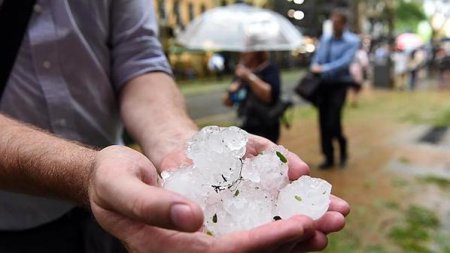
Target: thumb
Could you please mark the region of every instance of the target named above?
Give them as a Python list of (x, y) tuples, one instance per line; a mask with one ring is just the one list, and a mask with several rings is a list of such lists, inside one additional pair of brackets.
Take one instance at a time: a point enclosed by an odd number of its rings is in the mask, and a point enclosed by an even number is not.
[(129, 177), (123, 176), (110, 180), (104, 178), (101, 183), (94, 184), (91, 191), (91, 205), (99, 207), (108, 211), (148, 225), (188, 232), (194, 232), (198, 230), (203, 223), (203, 213), (199, 206), (191, 202), (178, 194), (153, 186), (144, 183), (137, 177)]

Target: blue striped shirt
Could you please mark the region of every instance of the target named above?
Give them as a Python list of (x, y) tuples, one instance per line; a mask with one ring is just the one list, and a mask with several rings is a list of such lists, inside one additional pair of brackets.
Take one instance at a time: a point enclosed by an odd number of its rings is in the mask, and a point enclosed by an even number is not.
[(314, 56), (311, 64), (317, 64), (322, 65), (322, 79), (328, 81), (346, 82), (353, 81), (349, 71), (350, 66), (360, 45), (360, 40), (355, 34), (345, 31), (340, 39), (333, 36), (326, 36), (321, 39), (319, 47)]
[[(0, 104), (1, 112), (19, 120), (49, 131), (61, 137), (81, 142), (92, 146), (101, 147), (121, 142), (122, 125), (120, 119), (118, 100), (119, 91), (130, 80), (145, 73), (159, 71), (171, 73), (171, 69), (162, 51), (157, 35), (157, 25), (151, 0), (38, 0), (22, 45)], [(0, 191), (0, 229), (26, 229), (54, 220), (71, 208), (73, 204), (42, 198)]]

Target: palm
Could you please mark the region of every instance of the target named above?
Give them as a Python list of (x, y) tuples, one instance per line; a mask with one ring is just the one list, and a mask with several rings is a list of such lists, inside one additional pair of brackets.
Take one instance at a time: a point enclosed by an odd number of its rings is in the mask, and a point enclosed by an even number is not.
[[(184, 252), (188, 253), (201, 252), (221, 253), (236, 252), (299, 252), (322, 249), (326, 244), (326, 234), (342, 229), (344, 222), (344, 215), (349, 212), (348, 204), (336, 198), (332, 199), (330, 210), (322, 219), (314, 223), (308, 218), (300, 216), (285, 220), (270, 223), (248, 231), (237, 232), (218, 238), (209, 236), (201, 232), (193, 232), (199, 229), (203, 221), (203, 216), (199, 207), (177, 194), (162, 189), (158, 186), (156, 169), (150, 161), (142, 155), (129, 149), (116, 147), (102, 150), (97, 158), (96, 166), (92, 173), (89, 191), (92, 210), (96, 218), (103, 228), (121, 240), (132, 253), (160, 252)], [(289, 178), (294, 179), (309, 172), (308, 167), (294, 154), (290, 153), (288, 157), (289, 161)], [(161, 169), (175, 168), (181, 163), (188, 162), (182, 151), (176, 151), (166, 157), (160, 164)], [(264, 139), (252, 136), (247, 147), (248, 155), (254, 155), (268, 148), (272, 144)], [(180, 203), (190, 207), (190, 215), (181, 217), (182, 222), (175, 224), (170, 214), (173, 206)]]
[(313, 224), (307, 217), (296, 217), (290, 220), (280, 221), (265, 225), (250, 231), (237, 232), (218, 238), (211, 237), (201, 232), (189, 233), (181, 232), (159, 228), (142, 224), (120, 215), (104, 210), (96, 210), (98, 220), (104, 224), (109, 224), (109, 229), (114, 235), (122, 240), (129, 251), (133, 253), (156, 252), (181, 252), (192, 253), (205, 252), (224, 253), (257, 252), (261, 253), (270, 252), (289, 252), (295, 248), (307, 248), (311, 241), (314, 235)]

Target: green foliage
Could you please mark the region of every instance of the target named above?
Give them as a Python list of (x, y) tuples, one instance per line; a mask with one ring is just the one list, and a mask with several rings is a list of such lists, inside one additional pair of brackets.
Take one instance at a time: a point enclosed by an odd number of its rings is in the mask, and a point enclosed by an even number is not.
[(281, 153), (278, 151), (276, 151), (276, 154), (279, 158), (281, 162), (286, 163), (288, 162), (287, 158)]
[(424, 112), (420, 113), (416, 112), (412, 112), (405, 114), (402, 118), (403, 121), (415, 124), (427, 124), (440, 128), (450, 127), (450, 108), (442, 107), (438, 108), (433, 108), (433, 111)]
[(408, 224), (410, 224), (414, 226), (420, 226), (420, 227), (433, 229), (438, 227), (439, 225), (439, 220), (436, 214), (430, 210), (420, 207), (412, 205), (407, 211), (406, 217)]
[(420, 181), (425, 183), (434, 184), (442, 188), (450, 188), (450, 180), (445, 178), (433, 176), (427, 176), (425, 177), (420, 177), (419, 180)]
[(427, 19), (427, 17), (424, 11), (422, 6), (419, 1), (408, 1), (402, 0), (397, 2), (395, 12), (395, 24), (397, 33), (410, 32), (417, 32), (417, 27), (420, 22)]
[(364, 252), (367, 253), (386, 253), (390, 252), (381, 246), (379, 245), (372, 245), (368, 247), (367, 248)]
[(414, 253), (424, 253), (433, 252), (429, 249), (429, 245), (434, 236), (433, 231), (438, 227), (440, 222), (436, 214), (430, 210), (413, 205), (408, 208), (405, 215), (405, 219), (402, 224), (398, 225), (392, 227), (389, 233), (389, 237), (405, 252)]
[(437, 127), (450, 127), (450, 108), (445, 110), (444, 110), (438, 114), (433, 123), (434, 123), (433, 125)]
[(329, 237), (329, 243), (327, 247), (323, 252), (327, 253), (348, 252), (355, 252), (362, 247), (360, 237), (361, 235), (353, 233), (349, 230), (345, 230), (343, 231), (335, 234), (331, 234)]

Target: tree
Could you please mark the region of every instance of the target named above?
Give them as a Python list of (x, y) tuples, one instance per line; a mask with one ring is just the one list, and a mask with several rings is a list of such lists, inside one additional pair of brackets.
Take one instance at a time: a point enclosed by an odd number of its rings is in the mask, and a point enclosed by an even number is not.
[(427, 20), (427, 17), (424, 11), (422, 6), (421, 1), (409, 1), (401, 0), (396, 3), (395, 9), (395, 30), (397, 33), (410, 32), (417, 32), (418, 25), (422, 21)]

